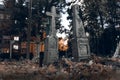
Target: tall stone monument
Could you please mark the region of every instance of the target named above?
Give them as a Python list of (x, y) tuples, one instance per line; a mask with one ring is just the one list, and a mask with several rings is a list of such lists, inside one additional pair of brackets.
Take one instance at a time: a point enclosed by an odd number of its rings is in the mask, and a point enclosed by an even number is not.
[(51, 11), (52, 12), (46, 12), (47, 15), (51, 17), (51, 24), (50, 28), (49, 35), (46, 39), (45, 44), (45, 53), (44, 57), (45, 55), (44, 59), (44, 63), (46, 64), (51, 63), (57, 60), (58, 58), (58, 38), (56, 36), (56, 32), (55, 25), (56, 27), (55, 22), (55, 18), (58, 17), (60, 17), (56, 14), (56, 10), (55, 6), (52, 6)]
[(82, 59), (88, 58), (90, 54), (88, 39), (86, 36), (82, 21), (80, 17), (79, 16), (79, 5), (75, 4), (77, 5), (73, 5), (72, 10), (73, 8), (73, 37), (74, 37), (72, 41), (72, 54), (74, 58), (75, 61), (80, 61)]
[(113, 58), (120, 58), (120, 41), (119, 44), (118, 44), (115, 52), (113, 56)]

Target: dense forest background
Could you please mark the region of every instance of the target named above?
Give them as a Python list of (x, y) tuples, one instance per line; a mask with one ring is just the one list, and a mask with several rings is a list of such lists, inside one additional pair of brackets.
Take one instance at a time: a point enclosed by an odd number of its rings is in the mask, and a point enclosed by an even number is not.
[[(12, 13), (10, 20), (11, 18), (10, 29), (5, 31), (8, 31), (0, 35), (7, 34), (12, 35), (17, 34), (15, 35), (20, 34), (23, 41), (27, 35), (27, 26), (29, 22), (30, 21), (32, 25), (31, 30), (31, 36), (35, 36), (36, 37), (41, 35), (41, 32), (39, 32), (43, 29), (47, 31), (48, 31), (49, 27), (46, 27), (50, 25), (48, 24), (46, 24), (48, 19), (48, 16), (46, 16), (46, 12), (51, 10), (52, 5), (56, 6), (57, 10), (57, 13), (65, 13), (64, 9), (67, 5), (67, 13), (70, 15), (66, 18), (71, 21), (70, 22), (69, 28), (70, 27), (72, 26), (72, 5), (76, 4), (80, 4), (80, 6), (79, 15), (83, 22), (84, 27), (86, 32), (89, 33), (89, 37), (88, 35), (90, 45), (91, 53), (102, 56), (111, 56), (114, 54), (117, 45), (120, 40), (120, 0), (71, 0), (71, 2), (66, 2), (66, 0), (32, 0), (31, 6), (30, 4), (30, 0), (4, 0), (3, 2), (6, 9), (10, 9), (10, 10)], [(61, 28), (65, 27), (60, 24), (61, 20), (62, 19), (58, 18), (56, 20), (56, 29), (58, 29), (60, 33), (66, 32), (64, 33), (69, 34), (69, 38), (72, 38), (72, 27), (71, 30), (63, 29)], [(71, 46), (70, 44), (69, 46)], [(33, 10), (30, 10), (31, 9)], [(33, 12), (30, 12), (31, 11)]]

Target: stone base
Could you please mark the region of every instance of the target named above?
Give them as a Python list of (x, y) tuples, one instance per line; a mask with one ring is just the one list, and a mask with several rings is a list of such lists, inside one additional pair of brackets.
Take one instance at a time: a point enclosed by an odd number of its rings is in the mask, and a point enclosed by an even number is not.
[(73, 45), (72, 50), (72, 54), (74, 58), (75, 61), (80, 61), (82, 59), (86, 59), (90, 57), (90, 52), (88, 40), (87, 38), (75, 38), (77, 39), (73, 39), (72, 44), (73, 42), (72, 47)]
[(58, 40), (57, 37), (53, 36), (49, 36), (51, 37), (47, 37), (45, 43), (45, 49), (44, 62), (45, 64), (52, 63), (58, 60), (58, 42), (57, 44)]

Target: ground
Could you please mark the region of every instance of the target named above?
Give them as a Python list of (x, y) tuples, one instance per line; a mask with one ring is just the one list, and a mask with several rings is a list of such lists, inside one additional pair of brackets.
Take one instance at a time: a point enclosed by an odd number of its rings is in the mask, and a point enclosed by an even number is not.
[(47, 65), (42, 66), (44, 67), (39, 67), (38, 63), (33, 62), (29, 60), (17, 61), (6, 61), (0, 62), (0, 80), (120, 80), (120, 59), (114, 58), (115, 59), (109, 58), (103, 58), (94, 56), (95, 57), (91, 57), (93, 58), (86, 61), (74, 62), (72, 60), (65, 58), (62, 59), (57, 62)]

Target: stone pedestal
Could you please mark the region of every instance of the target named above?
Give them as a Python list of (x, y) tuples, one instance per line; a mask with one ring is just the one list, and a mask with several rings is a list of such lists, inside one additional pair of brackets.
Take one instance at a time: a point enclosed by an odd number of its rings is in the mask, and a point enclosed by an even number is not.
[(72, 40), (72, 54), (74, 58), (74, 61), (80, 61), (81, 59), (85, 59), (89, 58), (90, 54), (89, 50), (88, 39), (86, 38), (76, 38)]
[(57, 37), (50, 35), (52, 36), (47, 37), (45, 43), (46, 44), (45, 47), (45, 53), (44, 62), (45, 64), (52, 63), (58, 60), (58, 42), (57, 44), (58, 40)]

